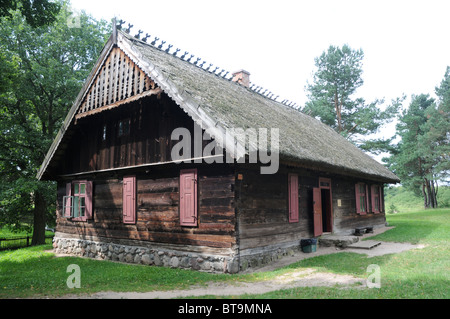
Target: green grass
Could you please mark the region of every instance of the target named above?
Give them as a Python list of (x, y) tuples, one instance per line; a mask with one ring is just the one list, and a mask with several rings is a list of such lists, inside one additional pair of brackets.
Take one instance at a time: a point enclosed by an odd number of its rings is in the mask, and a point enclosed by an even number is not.
[(400, 253), (369, 258), (365, 255), (345, 252), (306, 259), (291, 265), (286, 268), (306, 267), (339, 274), (348, 274), (363, 278), (368, 278), (367, 268), (369, 264), (379, 265), (381, 270), (381, 289), (302, 288), (282, 290), (261, 295), (243, 296), (247, 298), (382, 298), (386, 299), (397, 298), (408, 299), (431, 298), (450, 298), (450, 209), (438, 209), (436, 210), (424, 210), (387, 216), (389, 224), (396, 228), (371, 238), (384, 241), (407, 242), (426, 245), (424, 249), (418, 249)]
[[(338, 287), (328, 288), (313, 287), (309, 288), (287, 289), (259, 295), (227, 296), (242, 298), (402, 298), (450, 298), (450, 209), (438, 209), (395, 214), (387, 216), (389, 224), (396, 227), (374, 238), (378, 240), (426, 244), (425, 248), (394, 254), (369, 258), (365, 255), (345, 252), (306, 259), (274, 271), (253, 274), (237, 275), (211, 274), (194, 271), (136, 265), (131, 265), (112, 262), (73, 257), (55, 257), (53, 253), (44, 251), (52, 248), (50, 245), (0, 252), (0, 298), (13, 298), (55, 296), (63, 296), (67, 294), (82, 294), (103, 291), (132, 291), (141, 292), (157, 290), (183, 289), (193, 285), (203, 285), (210, 281), (221, 282), (257, 281), (271, 279), (278, 275), (296, 271), (307, 268), (313, 268), (321, 271), (342, 274), (348, 274), (367, 279), (367, 267), (371, 264), (379, 264), (381, 271), (381, 289), (358, 288), (342, 289)], [(70, 273), (65, 272), (70, 264), (77, 264), (81, 270), (81, 289), (69, 289), (65, 283)]]

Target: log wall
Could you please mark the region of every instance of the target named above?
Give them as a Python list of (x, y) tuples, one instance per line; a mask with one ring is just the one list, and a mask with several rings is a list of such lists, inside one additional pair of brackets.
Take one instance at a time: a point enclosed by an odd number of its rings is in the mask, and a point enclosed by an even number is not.
[[(238, 222), (238, 237), (240, 256), (259, 254), (265, 251), (274, 250), (291, 246), (298, 246), (302, 238), (314, 238), (313, 213), (313, 189), (319, 187), (319, 178), (331, 178), (332, 206), (333, 213), (332, 220), (332, 233), (340, 233), (351, 234), (356, 227), (373, 226), (383, 226), (385, 222), (385, 213), (374, 214), (370, 212), (365, 215), (357, 215), (356, 210), (355, 184), (359, 182), (371, 183), (366, 181), (304, 169), (281, 166), (279, 172), (273, 175), (260, 175), (258, 169), (252, 169), (242, 166), (237, 168), (237, 174), (242, 174), (242, 180), (236, 180), (236, 211)], [(299, 197), (299, 222), (290, 223), (288, 213), (288, 173), (298, 173), (299, 187), (298, 191)], [(324, 226), (324, 232), (328, 227)]]
[[(234, 189), (234, 174), (229, 167), (207, 167), (198, 169), (198, 225), (194, 227), (180, 226), (179, 209), (179, 171), (182, 167), (174, 164), (170, 167), (160, 168), (151, 172), (127, 172), (127, 175), (135, 174), (137, 181), (137, 213), (136, 224), (130, 225), (123, 223), (122, 198), (122, 177), (105, 175), (96, 177), (94, 181), (93, 194), (93, 219), (85, 222), (73, 221), (62, 216), (62, 203), (65, 192), (65, 183), (58, 183), (57, 231), (66, 234), (70, 234), (80, 238), (95, 237), (102, 237), (112, 241), (130, 240), (177, 245), (186, 249), (190, 246), (202, 246), (223, 249), (229, 251), (234, 250), (236, 242), (235, 238)], [(84, 179), (91, 179), (88, 175)]]

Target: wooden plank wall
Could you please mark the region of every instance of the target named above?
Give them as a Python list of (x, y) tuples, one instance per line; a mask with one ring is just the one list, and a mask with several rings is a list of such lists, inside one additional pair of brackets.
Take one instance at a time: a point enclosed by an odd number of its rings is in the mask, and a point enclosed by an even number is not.
[[(164, 93), (157, 96), (150, 96), (114, 109), (79, 119), (76, 124), (77, 129), (69, 143), (65, 158), (59, 160), (58, 174), (62, 175), (138, 165), (171, 161), (171, 147), (180, 141), (171, 141), (172, 130), (179, 127), (187, 128), (194, 137), (194, 122)], [(125, 136), (118, 136), (118, 129), (119, 121), (130, 119), (130, 134)], [(106, 124), (106, 140), (103, 140), (103, 129)], [(210, 141), (203, 141), (205, 146)]]
[(199, 168), (198, 173), (198, 212), (199, 222), (197, 227), (186, 227), (180, 226), (179, 213), (179, 173), (180, 165), (160, 170), (156, 173), (149, 173), (141, 172), (137, 175), (137, 221), (135, 225), (124, 224), (122, 220), (122, 178), (112, 177), (99, 177), (94, 180), (94, 189), (93, 204), (94, 214), (93, 220), (82, 222), (72, 221), (61, 216), (62, 199), (65, 194), (65, 183), (58, 183), (57, 231), (78, 236), (82, 238), (87, 236), (106, 237), (116, 240), (127, 239), (179, 245), (184, 246), (204, 246), (218, 248), (232, 248), (236, 245), (235, 234), (234, 189), (234, 173), (227, 168)]
[(288, 172), (298, 172), (294, 170), (288, 170), (281, 168), (277, 174), (271, 175), (261, 175), (258, 169), (248, 169), (240, 166), (236, 172), (243, 175), (243, 180), (236, 183), (237, 214), (239, 229), (239, 245), (241, 254), (248, 249), (255, 249), (269, 245), (285, 243), (299, 240), (302, 238), (307, 238), (312, 237), (312, 191), (313, 187), (317, 187), (318, 182), (315, 177), (304, 172), (299, 175), (299, 222), (293, 223), (289, 223), (288, 214)]
[[(353, 230), (357, 227), (361, 227), (377, 225), (384, 225), (386, 221), (384, 212), (377, 214), (371, 213), (370, 211), (365, 215), (358, 215), (356, 212), (355, 184), (361, 182), (370, 184), (375, 183), (361, 179), (341, 177), (333, 177), (332, 180), (333, 201), (334, 219), (334, 227), (333, 231), (337, 233), (347, 233)], [(341, 206), (338, 206), (338, 199), (341, 202)]]
[[(385, 213), (376, 214), (370, 213), (363, 216), (356, 214), (355, 184), (364, 180), (316, 172), (304, 169), (281, 167), (278, 173), (274, 175), (259, 175), (259, 169), (249, 169), (241, 165), (237, 170), (237, 174), (243, 174), (243, 181), (236, 180), (236, 208), (238, 221), (239, 241), (240, 252), (245, 254), (246, 250), (253, 251), (268, 245), (274, 245), (298, 241), (303, 238), (313, 238), (313, 188), (319, 187), (319, 177), (331, 178), (332, 185), (333, 233), (350, 233), (357, 227), (364, 226), (385, 225)], [(289, 223), (288, 214), (288, 173), (298, 173), (299, 185), (299, 223)], [(342, 206), (337, 206), (339, 198)]]

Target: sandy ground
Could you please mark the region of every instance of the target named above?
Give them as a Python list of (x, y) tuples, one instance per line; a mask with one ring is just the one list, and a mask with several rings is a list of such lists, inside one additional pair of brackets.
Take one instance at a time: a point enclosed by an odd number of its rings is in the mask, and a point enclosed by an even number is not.
[[(154, 291), (141, 293), (133, 292), (102, 292), (90, 295), (77, 296), (73, 295), (64, 297), (65, 298), (120, 299), (168, 299), (172, 298), (209, 295), (235, 296), (246, 294), (259, 294), (284, 289), (302, 287), (317, 287), (321, 286), (332, 287), (338, 287), (342, 289), (351, 288), (366, 288), (366, 279), (347, 275), (342, 275), (318, 272), (313, 269), (301, 269), (299, 271), (281, 275), (271, 280), (258, 282), (248, 283), (243, 282), (237, 283), (211, 283), (205, 286), (193, 286), (189, 289), (182, 290), (162, 291)], [(366, 254), (368, 258), (388, 254), (398, 253), (413, 249), (420, 249), (424, 247), (423, 245), (414, 245), (407, 243), (383, 242), (380, 245), (369, 250), (365, 249), (339, 249), (335, 247), (319, 247), (316, 252), (310, 253), (305, 253), (299, 252), (291, 256), (286, 257), (277, 262), (257, 270), (258, 272), (269, 271), (285, 266), (306, 258), (310, 258), (316, 256), (341, 252), (350, 252)], [(388, 227), (376, 230), (373, 234), (364, 236), (364, 238), (370, 237), (392, 228)]]

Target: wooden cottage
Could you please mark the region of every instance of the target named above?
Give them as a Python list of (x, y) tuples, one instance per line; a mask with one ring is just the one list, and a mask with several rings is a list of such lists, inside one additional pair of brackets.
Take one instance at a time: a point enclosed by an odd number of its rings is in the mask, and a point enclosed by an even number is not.
[[(57, 222), (54, 246), (57, 251), (83, 256), (136, 263), (232, 273), (267, 263), (298, 247), (301, 239), (319, 236), (323, 233), (351, 233), (359, 226), (383, 226), (385, 222), (383, 184), (400, 182), (395, 175), (321, 122), (250, 88), (248, 72), (240, 71), (229, 78), (196, 60), (135, 38), (120, 30), (114, 30), (51, 146), (38, 174), (39, 179), (57, 181)], [(261, 141), (266, 127), (267, 141), (279, 141), (278, 145), (271, 144), (265, 147), (251, 139), (243, 142), (230, 133), (236, 128), (258, 133)], [(179, 153), (184, 160), (174, 159), (173, 152), (182, 142), (184, 147)], [(173, 133), (180, 129), (191, 136), (191, 140)], [(262, 171), (270, 165), (276, 170), (268, 174)], [(270, 154), (275, 155), (270, 163), (262, 161)], [(252, 161), (252, 150), (258, 154), (257, 161)]]

